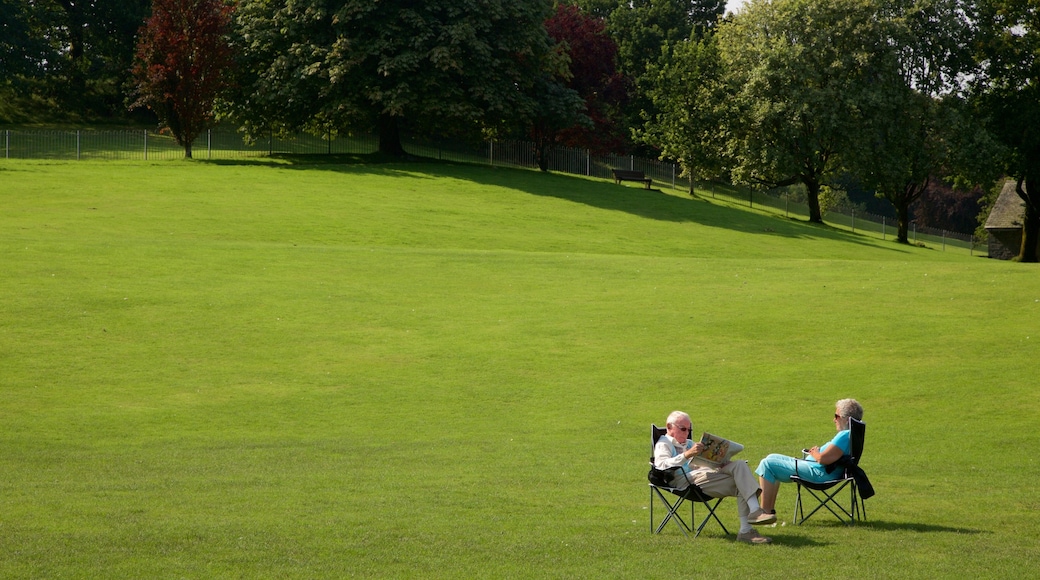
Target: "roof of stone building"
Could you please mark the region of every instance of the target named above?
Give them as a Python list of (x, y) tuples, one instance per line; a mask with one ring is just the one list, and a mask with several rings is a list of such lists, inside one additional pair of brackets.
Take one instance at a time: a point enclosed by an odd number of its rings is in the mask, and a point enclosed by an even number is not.
[(1025, 203), (1018, 195), (1016, 191), (1016, 182), (1012, 180), (1007, 180), (985, 224), (986, 229), (1022, 229), (1025, 207)]

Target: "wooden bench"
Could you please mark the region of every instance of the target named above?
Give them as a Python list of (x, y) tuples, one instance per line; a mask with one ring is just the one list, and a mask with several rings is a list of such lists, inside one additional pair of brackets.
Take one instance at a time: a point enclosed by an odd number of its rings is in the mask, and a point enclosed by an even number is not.
[(616, 183), (620, 185), (622, 181), (633, 181), (646, 183), (645, 184), (646, 189), (651, 189), (652, 179), (645, 176), (644, 172), (634, 170), (612, 169), (613, 176)]

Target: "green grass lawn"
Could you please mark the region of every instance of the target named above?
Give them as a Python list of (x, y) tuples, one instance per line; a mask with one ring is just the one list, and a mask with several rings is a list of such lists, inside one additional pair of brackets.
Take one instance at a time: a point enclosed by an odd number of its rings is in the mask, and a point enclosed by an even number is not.
[[(711, 200), (538, 172), (445, 164), (308, 163), (297, 159), (253, 162), (0, 162), (0, 577), (233, 578), (444, 577), (644, 578), (656, 574), (715, 577), (1027, 577), (1040, 565), (1037, 481), (1040, 447), (1040, 268), (908, 246)], [(831, 439), (834, 400), (855, 396), (866, 407), (867, 441), (864, 463), (878, 494), (867, 502), (868, 522), (851, 527), (815, 518), (801, 528), (790, 524), (794, 489), (781, 487), (773, 546), (744, 546), (712, 527), (694, 541), (672, 527), (659, 537), (649, 534), (647, 472), (649, 426), (677, 408), (690, 411), (695, 425), (743, 442), (752, 469), (769, 452), (789, 453)], [(737, 526), (733, 499), (719, 509), (731, 530)]]

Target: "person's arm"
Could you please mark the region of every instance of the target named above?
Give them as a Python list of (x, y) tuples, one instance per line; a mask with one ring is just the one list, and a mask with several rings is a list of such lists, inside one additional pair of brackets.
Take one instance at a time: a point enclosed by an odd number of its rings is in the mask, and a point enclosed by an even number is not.
[(699, 443), (695, 444), (691, 449), (681, 451), (667, 441), (662, 439), (655, 445), (654, 461), (655, 467), (662, 470), (671, 468), (685, 464), (689, 458), (697, 453), (696, 449)]
[(848, 431), (842, 431), (837, 434), (834, 439), (826, 444), (822, 447), (814, 447), (809, 451), (814, 460), (823, 465), (829, 465), (840, 459), (844, 455), (850, 451), (844, 448), (849, 447), (849, 440)]
[(822, 465), (828, 465), (840, 459), (844, 453), (840, 448), (830, 443), (828, 443), (823, 446), (822, 452), (820, 447), (815, 446), (809, 450), (809, 453), (813, 459)]

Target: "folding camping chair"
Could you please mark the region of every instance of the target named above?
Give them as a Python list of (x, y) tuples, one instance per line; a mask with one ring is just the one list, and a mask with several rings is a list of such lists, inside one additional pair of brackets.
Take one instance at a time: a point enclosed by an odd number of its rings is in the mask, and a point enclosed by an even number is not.
[[(656, 534), (661, 532), (669, 520), (674, 520), (685, 536), (694, 531), (679, 514), (679, 510), (684, 502), (689, 501), (691, 511), (690, 522), (696, 523), (694, 507), (696, 503), (702, 503), (708, 513), (695, 531), (694, 536), (697, 537), (712, 517), (721, 526), (724, 533), (730, 533), (714, 512), (724, 498), (714, 498), (705, 493), (686, 476), (690, 486), (683, 488), (674, 487), (670, 483), (675, 472), (682, 469), (677, 467), (661, 471), (654, 466), (653, 449), (662, 435), (666, 434), (666, 429), (652, 425), (651, 436), (651, 446), (650, 469), (648, 476), (650, 492), (650, 530)], [(654, 509), (655, 497), (665, 505), (667, 513), (655, 529), (654, 525)], [(675, 496), (674, 502), (669, 500), (662, 492), (666, 492)]]
[[(858, 520), (866, 520), (865, 500), (873, 495), (873, 490), (866, 475), (858, 465), (863, 453), (865, 430), (865, 423), (849, 417), (851, 453), (836, 461), (835, 478), (825, 482), (819, 483), (792, 476), (791, 481), (795, 482), (797, 491), (794, 518), (794, 524), (801, 524), (824, 507), (840, 521), (851, 524)], [(848, 510), (836, 496), (846, 487), (850, 487), (851, 501)], [(806, 498), (808, 502), (810, 495), (818, 504), (805, 516), (802, 492), (803, 487), (807, 493)]]

